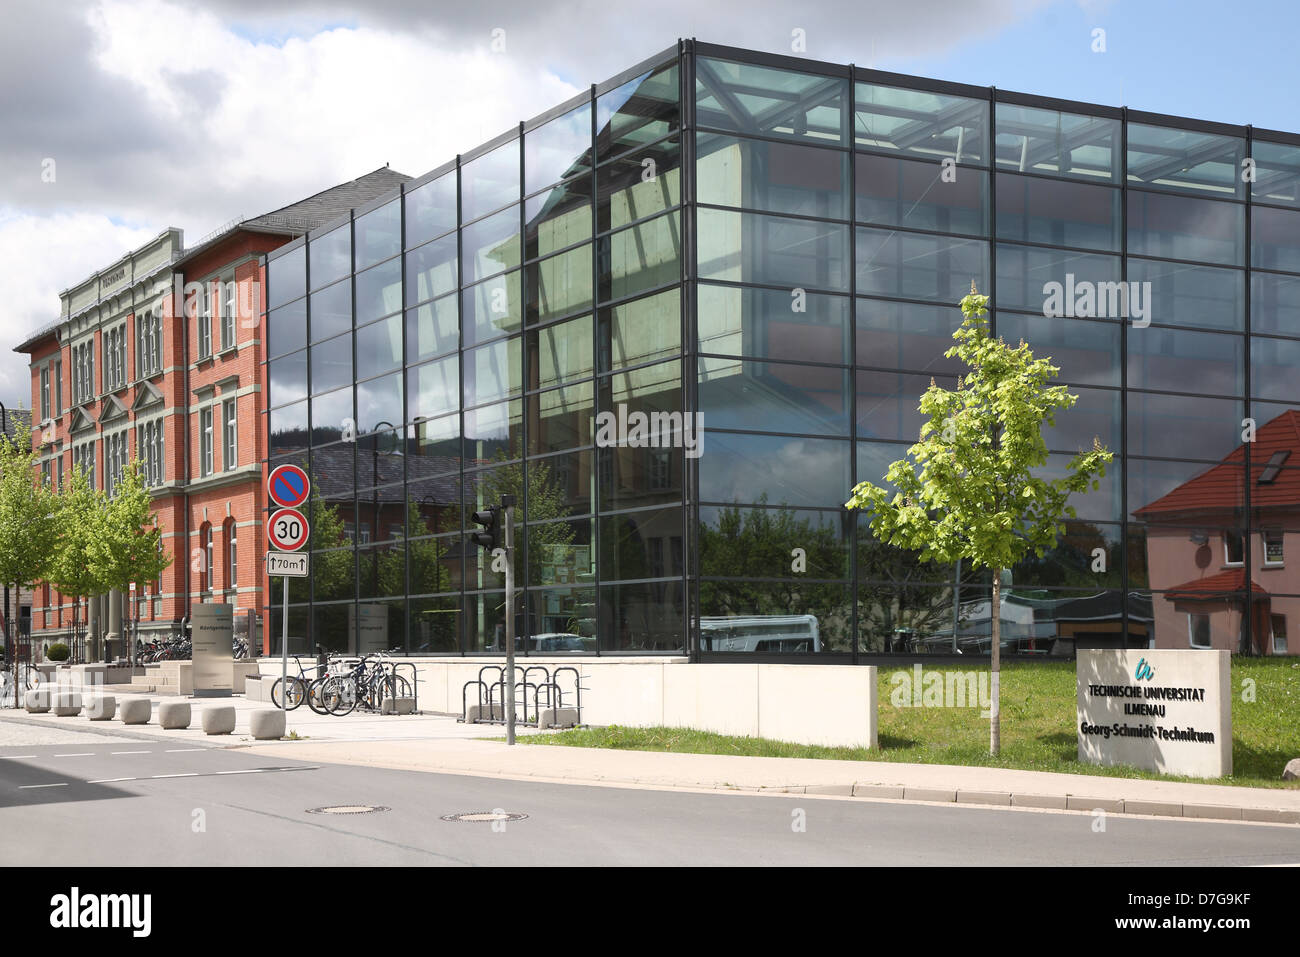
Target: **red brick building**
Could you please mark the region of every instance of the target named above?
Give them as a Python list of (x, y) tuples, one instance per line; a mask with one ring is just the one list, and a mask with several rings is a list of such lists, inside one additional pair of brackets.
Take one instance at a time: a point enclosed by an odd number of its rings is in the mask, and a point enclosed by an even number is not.
[[(265, 401), (265, 334), (260, 327), (263, 281), (257, 257), (397, 186), (408, 178), (385, 167), (265, 215), (235, 222), (186, 250), (180, 229), (172, 228), (61, 294), (60, 319), (27, 338), (15, 351), (30, 355), (33, 417), (39, 436), (43, 478), (62, 488), (76, 463), (86, 469), (96, 487), (112, 492), (129, 460), (139, 460), (154, 497), (154, 508), (173, 562), (158, 582), (140, 582), (134, 595), (115, 592), (91, 599), (76, 618), (88, 646), (78, 650), (84, 659), (120, 654), (134, 618), (137, 635), (146, 640), (176, 633), (195, 602), (228, 602), (236, 607), (236, 632), (260, 638), (258, 615), (264, 599), (262, 510), (264, 505), (262, 413)], [(37, 643), (73, 639), (74, 602), (44, 584), (32, 596), (32, 635)]]

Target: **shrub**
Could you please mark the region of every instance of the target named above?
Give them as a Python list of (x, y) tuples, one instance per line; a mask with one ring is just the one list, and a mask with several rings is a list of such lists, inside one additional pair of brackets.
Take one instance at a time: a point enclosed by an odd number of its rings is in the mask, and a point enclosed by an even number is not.
[(70, 652), (68, 647), (65, 643), (59, 642), (50, 645), (46, 651), (46, 656), (47, 660), (58, 662), (66, 661), (70, 657)]

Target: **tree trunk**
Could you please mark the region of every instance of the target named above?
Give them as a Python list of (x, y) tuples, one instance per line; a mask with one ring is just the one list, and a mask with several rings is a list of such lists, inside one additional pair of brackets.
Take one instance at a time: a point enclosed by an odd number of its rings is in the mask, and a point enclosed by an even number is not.
[(991, 613), (992, 619), (991, 674), (990, 703), (990, 754), (996, 756), (1000, 750), (1000, 630), (1001, 568), (995, 568), (993, 572)]

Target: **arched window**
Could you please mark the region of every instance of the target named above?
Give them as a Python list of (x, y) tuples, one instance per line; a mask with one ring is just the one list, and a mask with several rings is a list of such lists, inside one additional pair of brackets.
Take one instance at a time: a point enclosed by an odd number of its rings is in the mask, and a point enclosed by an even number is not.
[(211, 524), (206, 523), (201, 526), (200, 535), (199, 576), (201, 599), (205, 601), (211, 597), (213, 574), (213, 533)]
[(226, 527), (224, 533), (227, 545), (227, 588), (232, 590), (236, 588), (238, 579), (237, 572), (237, 527), (233, 518), (226, 521)]

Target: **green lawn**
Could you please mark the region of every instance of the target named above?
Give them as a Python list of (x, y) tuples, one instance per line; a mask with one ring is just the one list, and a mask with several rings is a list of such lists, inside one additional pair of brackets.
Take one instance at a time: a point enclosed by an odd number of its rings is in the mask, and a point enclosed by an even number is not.
[[(1136, 778), (1191, 780), (1129, 768), (1105, 768), (1078, 763), (1075, 700), (1075, 664), (1071, 661), (1004, 664), (1001, 678), (1002, 752), (996, 759), (988, 755), (988, 722), (976, 708), (898, 707), (891, 702), (891, 675), (911, 669), (881, 669), (879, 675), (879, 750), (822, 747), (672, 728), (585, 728), (545, 735), (519, 737), (520, 743), (722, 754), (843, 759), (998, 767)], [(1262, 787), (1290, 787), (1280, 776), (1287, 761), (1300, 756), (1300, 662), (1284, 659), (1233, 659), (1233, 774), (1214, 783)], [(1242, 701), (1246, 679), (1254, 681), (1254, 701)], [(960, 666), (944, 665), (939, 670), (956, 669)], [(962, 666), (961, 671), (986, 670)]]

